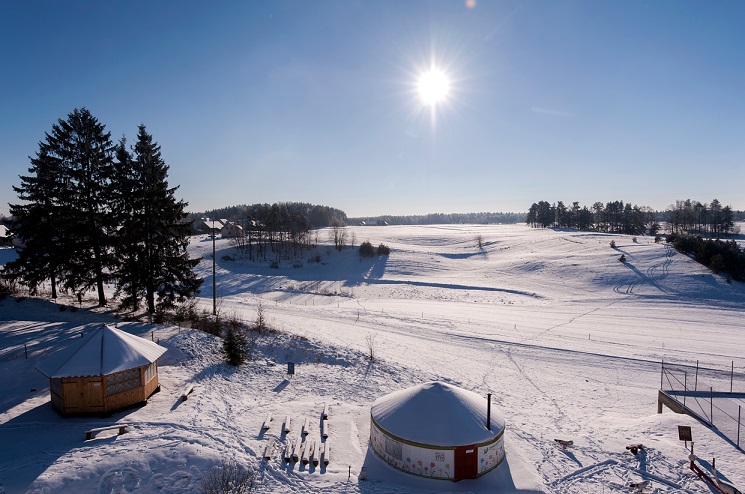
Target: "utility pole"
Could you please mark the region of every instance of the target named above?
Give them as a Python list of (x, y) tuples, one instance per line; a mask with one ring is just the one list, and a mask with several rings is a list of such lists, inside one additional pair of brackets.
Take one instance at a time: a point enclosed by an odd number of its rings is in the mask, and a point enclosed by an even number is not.
[(217, 316), (216, 311), (216, 269), (215, 246), (215, 241), (216, 235), (214, 217), (212, 220), (212, 244), (213, 264), (212, 268), (213, 282), (213, 315)]

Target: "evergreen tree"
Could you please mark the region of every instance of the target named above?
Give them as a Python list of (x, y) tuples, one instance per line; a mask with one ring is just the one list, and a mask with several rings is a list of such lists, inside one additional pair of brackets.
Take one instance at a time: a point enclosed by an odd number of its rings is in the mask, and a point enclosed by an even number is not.
[[(187, 248), (190, 226), (184, 221), (186, 202), (176, 200), (174, 193), (178, 187), (170, 188), (167, 181), (168, 167), (162, 158), (159, 146), (147, 132), (145, 125), (140, 125), (131, 163), (131, 173), (118, 172), (117, 180), (123, 180), (122, 190), (127, 190), (132, 197), (124, 203), (119, 239), (126, 247), (121, 250), (117, 273), (119, 289), (126, 294), (126, 300), (136, 306), (138, 299), (145, 298), (148, 312), (154, 313), (156, 309), (156, 297), (158, 307), (170, 307), (176, 300), (180, 301), (197, 293), (202, 282), (192, 271), (200, 260), (188, 258)], [(126, 155), (120, 150), (120, 163), (126, 160)]]
[[(111, 241), (109, 235), (114, 228), (110, 205), (113, 166), (110, 134), (86, 108), (73, 110), (65, 120), (59, 119), (39, 145), (39, 150), (29, 171), (36, 176), (22, 177), (22, 184), (16, 191), (21, 199), (30, 202), (22, 206), (13, 206), (14, 214), (18, 213), (20, 219), (16, 229), (30, 252), (14, 267), (32, 287), (43, 279), (44, 271), (55, 286), (57, 275), (65, 288), (79, 293), (96, 287), (99, 304), (106, 305), (104, 285), (108, 280), (108, 270), (112, 265)], [(31, 266), (35, 262), (41, 262), (37, 267)]]
[(114, 213), (120, 227), (117, 232), (115, 245), (117, 256), (117, 264), (114, 274), (117, 284), (116, 296), (121, 297), (120, 307), (136, 310), (140, 307), (139, 303), (144, 294), (141, 284), (140, 265), (142, 257), (142, 246), (140, 240), (140, 229), (138, 225), (142, 224), (142, 201), (138, 194), (138, 188), (133, 166), (132, 157), (126, 146), (126, 138), (122, 137), (115, 150), (115, 180), (116, 186), (113, 198)]
[(108, 271), (114, 265), (110, 234), (116, 226), (111, 212), (110, 201), (112, 195), (113, 163), (113, 145), (105, 128), (87, 109), (74, 110), (65, 121), (60, 119), (52, 129), (52, 133), (46, 135), (47, 144), (42, 148), (61, 161), (66, 192), (61, 197), (61, 203), (66, 210), (64, 226), (65, 240), (64, 245), (68, 272), (64, 282), (64, 287), (79, 293), (96, 288), (99, 305), (106, 305), (104, 286), (109, 279)]
[(246, 361), (248, 348), (248, 341), (242, 329), (233, 327), (232, 325), (228, 325), (223, 342), (223, 351), (228, 362), (229, 363), (234, 366), (238, 366)]
[(59, 193), (63, 191), (60, 180), (59, 162), (40, 149), (35, 158), (31, 158), (30, 176), (21, 176), (21, 187), (12, 187), (24, 204), (9, 204), (13, 219), (10, 223), (10, 228), (25, 247), (19, 251), (18, 258), (6, 265), (6, 271), (10, 276), (27, 284), (32, 294), (36, 292), (39, 285), (47, 280), (51, 281), (51, 298), (57, 298), (57, 287), (63, 262), (61, 258), (63, 250), (60, 246), (61, 235), (60, 224), (62, 220)]

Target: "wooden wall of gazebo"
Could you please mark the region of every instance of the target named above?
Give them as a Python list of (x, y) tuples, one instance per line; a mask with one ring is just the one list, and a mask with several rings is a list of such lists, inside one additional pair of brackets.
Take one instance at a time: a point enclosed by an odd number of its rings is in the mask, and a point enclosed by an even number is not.
[(50, 379), (51, 404), (61, 415), (72, 415), (95, 414), (107, 415), (114, 412), (145, 401), (159, 388), (157, 361), (150, 364), (103, 376), (70, 377)]

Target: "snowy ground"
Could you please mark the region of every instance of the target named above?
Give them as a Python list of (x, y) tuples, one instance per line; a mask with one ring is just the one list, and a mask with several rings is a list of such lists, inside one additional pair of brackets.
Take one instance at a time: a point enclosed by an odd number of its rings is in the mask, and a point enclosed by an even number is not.
[[(253, 320), (260, 300), (270, 324), (284, 332), (261, 339), (253, 361), (237, 371), (220, 362), (218, 341), (202, 332), (138, 323), (119, 323), (127, 331), (157, 339), (169, 349), (160, 363), (161, 390), (145, 406), (106, 418), (60, 418), (49, 406), (48, 382), (32, 368), (42, 358), (96, 322), (115, 320), (104, 311), (60, 311), (57, 305), (38, 300), (0, 302), (0, 398), (0, 492), (197, 492), (201, 476), (222, 458), (234, 458), (259, 470), (261, 492), (423, 493), (428, 492), (544, 492), (568, 493), (629, 492), (628, 483), (649, 478), (648, 492), (711, 492), (688, 468), (687, 452), (677, 436), (677, 425), (691, 425), (697, 454), (705, 466), (716, 456), (719, 471), (742, 490), (745, 485), (745, 455), (718, 434), (686, 416), (655, 412), (661, 359), (724, 369), (745, 370), (745, 286), (725, 280), (652, 238), (534, 229), (518, 226), (355, 227), (357, 241), (388, 244), (391, 257), (360, 260), (353, 249), (338, 253), (326, 245), (319, 248), (321, 263), (311, 263), (307, 252), (300, 267), (281, 260), (279, 269), (241, 259), (226, 240), (217, 239), (217, 282), (221, 311)], [(409, 477), (382, 464), (368, 449), (370, 405), (378, 396), (436, 378), (485, 395), (492, 391), (495, 408), (506, 421), (507, 462), (480, 479), (455, 483)], [(318, 466), (260, 460), (267, 442), (286, 440), (278, 428), (286, 414), (294, 420), (290, 438), (296, 437), (303, 418), (309, 418), (312, 436), (320, 440), (318, 428), (324, 403), (331, 405), (331, 464)], [(205, 281), (201, 303), (212, 310), (211, 239), (194, 237), (191, 249), (204, 258), (197, 269)], [(105, 434), (85, 442), (83, 430), (117, 421), (135, 424), (128, 435)], [(195, 393), (185, 403), (178, 399), (186, 382), (196, 383)], [(625, 449), (628, 444), (643, 443), (646, 449), (636, 457)], [(373, 337), (376, 362), (366, 360), (368, 338)], [(575, 442), (567, 451), (556, 446), (555, 437)], [(286, 362), (296, 362), (296, 376), (287, 380)], [(271, 411), (274, 426), (262, 433), (261, 424)], [(356, 478), (364, 465), (368, 477), (364, 482)], [(624, 253), (628, 263), (617, 262)]]

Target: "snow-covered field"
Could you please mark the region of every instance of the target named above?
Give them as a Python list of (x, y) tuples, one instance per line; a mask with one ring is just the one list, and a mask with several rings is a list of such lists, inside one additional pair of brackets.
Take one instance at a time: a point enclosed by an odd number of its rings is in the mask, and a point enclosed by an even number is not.
[[(656, 414), (661, 360), (691, 364), (743, 373), (745, 366), (745, 285), (723, 279), (652, 238), (526, 228), (520, 225), (446, 226), (355, 227), (356, 238), (390, 246), (391, 256), (360, 260), (353, 248), (340, 253), (325, 245), (319, 248), (321, 263), (309, 262), (314, 252), (304, 254), (302, 265), (282, 260), (278, 269), (241, 259), (226, 240), (217, 239), (217, 288), (221, 313), (253, 320), (260, 302), (270, 324), (283, 332), (262, 338), (252, 360), (238, 371), (221, 362), (217, 339), (197, 331), (138, 323), (119, 323), (119, 328), (157, 340), (169, 349), (159, 366), (162, 389), (143, 407), (100, 418), (60, 418), (49, 406), (48, 381), (33, 369), (37, 362), (91, 325), (114, 318), (100, 309), (71, 311), (41, 300), (0, 300), (0, 493), (33, 492), (158, 493), (199, 492), (200, 478), (222, 459), (233, 458), (258, 470), (260, 492), (424, 493), (429, 492), (545, 492), (568, 493), (630, 492), (628, 483), (651, 479), (647, 492), (711, 492), (688, 468), (688, 453), (678, 438), (677, 425), (691, 425), (697, 454), (705, 466), (715, 457), (719, 472), (742, 490), (745, 485), (745, 455), (719, 434), (689, 417), (669, 412)], [(494, 408), (505, 420), (507, 461), (480, 479), (452, 483), (407, 476), (381, 463), (368, 447), (370, 406), (375, 399), (392, 391), (430, 380), (446, 381), (483, 395), (492, 392)], [(260, 459), (268, 442), (284, 443), (279, 425), (286, 414), (294, 420), (289, 437), (297, 437), (303, 418), (309, 418), (311, 437), (319, 437), (320, 414), (325, 403), (330, 405), (331, 461), (327, 467)], [(194, 236), (191, 249), (204, 259), (196, 269), (206, 278), (200, 303), (212, 310), (212, 241)], [(84, 430), (118, 421), (135, 424), (127, 435), (105, 434), (84, 442)], [(196, 386), (188, 401), (178, 399), (187, 382)], [(270, 411), (275, 419), (269, 431), (261, 431), (262, 422)], [(637, 457), (625, 449), (634, 442), (646, 447)], [(574, 441), (569, 449), (558, 448), (554, 438)], [(287, 379), (287, 361), (295, 362), (296, 376)], [(365, 358), (372, 338), (376, 361)], [(745, 392), (745, 381), (734, 382), (735, 391)], [(364, 465), (368, 480), (357, 480)], [(13, 255), (0, 253), (4, 263)]]

